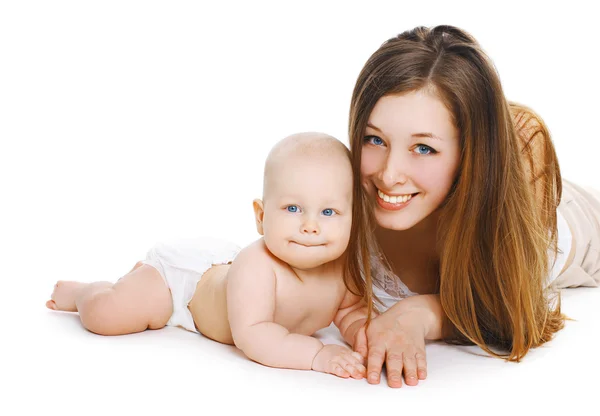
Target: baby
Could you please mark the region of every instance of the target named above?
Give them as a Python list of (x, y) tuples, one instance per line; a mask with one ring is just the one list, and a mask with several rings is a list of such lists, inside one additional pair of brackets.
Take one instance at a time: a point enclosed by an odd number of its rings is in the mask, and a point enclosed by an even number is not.
[(352, 344), (357, 331), (367, 320), (367, 307), (363, 299), (349, 290), (344, 282), (345, 259), (352, 223), (353, 174), (348, 149), (338, 140), (321, 133), (301, 133), (282, 139), (270, 152), (265, 163), (263, 199), (253, 201), (257, 230), (263, 237), (241, 250), (237, 246), (215, 239), (182, 240), (169, 244), (157, 244), (148, 252), (146, 258), (115, 283), (107, 282), (86, 283), (59, 281), (47, 305), (49, 309), (78, 312), (83, 326), (92, 332), (105, 335), (128, 334), (170, 325), (183, 327), (219, 342), (237, 346), (251, 359), (267, 366), (320, 371), (343, 377), (363, 378), (366, 372), (361, 355), (344, 346), (324, 344), (310, 335), (334, 322), (347, 342)]

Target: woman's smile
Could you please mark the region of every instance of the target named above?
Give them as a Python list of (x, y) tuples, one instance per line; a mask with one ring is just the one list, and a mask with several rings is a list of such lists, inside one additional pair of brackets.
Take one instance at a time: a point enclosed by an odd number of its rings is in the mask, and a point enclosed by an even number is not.
[[(440, 99), (429, 91), (419, 90), (397, 95), (387, 95), (378, 100), (372, 111), (362, 140), (361, 157), (361, 174), (365, 190), (373, 199), (375, 219), (381, 227), (396, 230), (405, 230), (414, 226), (434, 212), (445, 200), (456, 176), (460, 155), (458, 132), (453, 122), (452, 116)], [(415, 207), (405, 211), (410, 205)]]
[(383, 192), (377, 188), (377, 193), (376, 200), (379, 206), (385, 210), (396, 211), (400, 210), (408, 206), (413, 199), (420, 194), (418, 193), (391, 195)]

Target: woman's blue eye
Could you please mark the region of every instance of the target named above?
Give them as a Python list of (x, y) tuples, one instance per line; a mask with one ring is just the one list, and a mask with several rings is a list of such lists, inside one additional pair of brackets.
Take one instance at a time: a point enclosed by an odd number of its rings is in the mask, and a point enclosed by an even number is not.
[(331, 209), (326, 209), (322, 211), (322, 214), (326, 216), (333, 216), (335, 212)]
[(298, 212), (298, 207), (294, 205), (291, 205), (287, 207), (287, 211), (291, 212), (293, 213)]
[(425, 155), (438, 153), (434, 149), (426, 145), (420, 144), (421, 145), (417, 145), (415, 149), (418, 154)]
[(364, 139), (364, 141), (370, 144), (377, 145), (375, 146), (380, 146), (384, 144), (384, 142), (380, 137), (376, 136), (366, 136)]

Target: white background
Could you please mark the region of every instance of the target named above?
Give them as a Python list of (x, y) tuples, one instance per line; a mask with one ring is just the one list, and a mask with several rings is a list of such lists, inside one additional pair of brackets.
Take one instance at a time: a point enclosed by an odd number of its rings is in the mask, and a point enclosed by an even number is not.
[[(1, 1), (0, 8), (0, 255), (3, 279), (2, 316), (5, 326), (0, 377), (12, 387), (0, 407), (21, 403), (12, 415), (29, 408), (54, 414), (86, 414), (84, 402), (103, 413), (136, 412), (203, 412), (221, 403), (216, 411), (241, 410), (252, 403), (266, 411), (277, 405), (287, 414), (310, 404), (312, 411), (358, 413), (358, 409), (395, 412), (410, 409), (443, 412), (510, 409), (510, 397), (532, 398), (528, 405), (551, 412), (557, 409), (553, 392), (571, 385), (570, 396), (584, 388), (580, 398), (563, 397), (581, 404), (592, 391), (586, 375), (600, 368), (594, 348), (598, 346), (600, 325), (583, 312), (577, 317), (588, 325), (563, 331), (548, 356), (532, 354), (529, 362), (509, 367), (498, 361), (496, 373), (476, 369), (489, 359), (470, 359), (449, 369), (441, 354), (449, 347), (431, 346), (429, 379), (416, 388), (397, 391), (297, 372), (281, 373), (245, 361), (230, 350), (216, 365), (209, 354), (220, 354), (222, 346), (206, 341), (198, 348), (196, 336), (175, 328), (166, 329), (167, 336), (154, 334), (106, 339), (86, 333), (71, 316), (43, 308), (56, 280), (116, 280), (144, 256), (150, 246), (161, 239), (209, 234), (246, 244), (257, 238), (251, 207), (252, 198), (261, 197), (263, 160), (271, 146), (286, 135), (301, 131), (324, 131), (347, 143), (348, 108), (354, 82), (365, 61), (387, 38), (418, 25), (454, 24), (475, 35), (497, 66), (507, 97), (532, 107), (544, 118), (553, 136), (564, 178), (600, 188), (598, 154), (600, 150), (597, 12), (586, 2), (451, 2), (413, 1), (279, 2), (123, 1)], [(208, 376), (196, 368), (178, 368), (183, 378), (173, 381), (170, 366), (159, 354), (176, 355), (183, 344), (213, 365)], [(596, 313), (599, 296), (598, 291), (583, 289), (565, 295), (572, 311)], [(154, 379), (169, 383), (171, 396), (160, 393)], [(151, 355), (143, 349), (149, 339), (157, 347)], [(277, 389), (298, 389), (289, 397)], [(534, 383), (518, 378), (535, 374)], [(183, 367), (195, 356), (176, 362)], [(242, 366), (238, 373), (227, 366)]]

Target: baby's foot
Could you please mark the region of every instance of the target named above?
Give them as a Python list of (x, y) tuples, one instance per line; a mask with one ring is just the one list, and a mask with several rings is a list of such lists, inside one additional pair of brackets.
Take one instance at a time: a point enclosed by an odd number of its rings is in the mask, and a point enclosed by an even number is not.
[(64, 311), (77, 312), (77, 308), (75, 303), (76, 295), (87, 283), (76, 282), (72, 281), (58, 281), (55, 286), (50, 300), (46, 302), (46, 306), (50, 309)]

